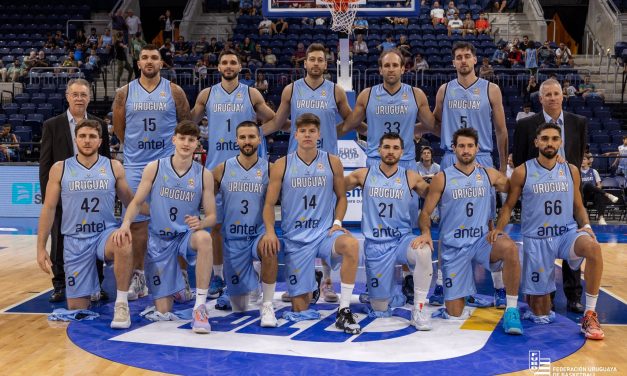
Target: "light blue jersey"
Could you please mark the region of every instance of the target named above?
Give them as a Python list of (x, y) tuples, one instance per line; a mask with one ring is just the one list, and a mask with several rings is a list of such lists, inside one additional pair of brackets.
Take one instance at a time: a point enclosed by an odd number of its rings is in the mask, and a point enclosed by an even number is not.
[(224, 173), (220, 183), (220, 191), (222, 195), (224, 211), (224, 218), (222, 224), (222, 233), (225, 239), (229, 240), (236, 239), (251, 239), (264, 232), (264, 228), (262, 215), (266, 192), (269, 180), (268, 175), (268, 161), (261, 158), (247, 171), (239, 162), (236, 156), (225, 161)]
[[(256, 114), (249, 93), (250, 88), (241, 83), (230, 93), (225, 90), (220, 83), (212, 85), (205, 108), (209, 128), (208, 141), (207, 157), (205, 165), (210, 170), (226, 160), (239, 154), (239, 148), (236, 139), (236, 128), (242, 121), (251, 121), (256, 122)], [(260, 146), (259, 151), (265, 151), (265, 147)]]
[(422, 176), (432, 176), (440, 172), (440, 165), (436, 163), (432, 162), (428, 169), (422, 162), (417, 162), (417, 172)]
[(330, 155), (320, 149), (316, 158), (309, 165), (302, 161), (296, 152), (288, 154), (286, 158), (286, 167), (282, 183), (281, 210), (282, 217), (281, 226), (284, 238), (290, 241), (304, 243), (310, 243), (318, 241), (332, 227), (336, 202), (336, 197), (333, 185), (333, 173), (330, 163)]
[(137, 79), (129, 82), (125, 108), (126, 118), (124, 153), (124, 168), (145, 167), (149, 162), (172, 155), (175, 150), (171, 140), (177, 123), (176, 109), (169, 80), (162, 78), (154, 90), (150, 92), (143, 88)]
[(407, 175), (407, 170), (401, 167), (392, 175), (388, 177), (381, 171), (380, 167), (370, 167), (364, 183), (362, 210), (362, 230), (365, 238), (370, 241), (381, 242), (398, 239), (411, 232), (412, 226), (410, 214), (408, 209), (412, 201), (413, 194), (408, 184)]
[(573, 215), (574, 185), (568, 163), (557, 163), (550, 171), (539, 164), (538, 160), (534, 158), (525, 162), (526, 172), (525, 181), (522, 192), (521, 232), (523, 236), (533, 238), (550, 238), (559, 236), (578, 227)]
[(99, 234), (117, 224), (114, 213), (116, 190), (116, 179), (114, 175), (110, 159), (100, 156), (95, 164), (90, 169), (80, 164), (76, 156), (65, 159), (61, 181), (61, 199), (63, 212), (61, 230), (63, 235), (75, 238), (88, 238)]
[(293, 83), (292, 92), (292, 96), (290, 100), (290, 109), (291, 131), (289, 143), (288, 153), (296, 152), (297, 147), (297, 143), (294, 137), (296, 133), (296, 121), (299, 116), (305, 113), (312, 113), (320, 118), (320, 136), (317, 147), (333, 155), (337, 155), (337, 118), (339, 114), (336, 102), (335, 93), (335, 85), (333, 82), (326, 80), (315, 89), (309, 86), (304, 79), (299, 79)]
[(203, 181), (203, 166), (194, 161), (188, 170), (183, 175), (179, 176), (172, 166), (171, 156), (158, 160), (158, 166), (150, 194), (150, 203), (151, 219), (149, 225), (150, 232), (162, 238), (172, 238), (188, 231), (189, 227), (185, 222), (185, 215), (196, 216), (200, 215), (199, 209), (202, 201)]
[(382, 83), (371, 88), (366, 108), (366, 121), (368, 125), (367, 144), (366, 155), (370, 158), (381, 160), (378, 150), (380, 138), (387, 133), (398, 133), (404, 141), (405, 146), (401, 161), (415, 161), (415, 148), (413, 147), (414, 131), (418, 116), (418, 108), (413, 89), (410, 85), (402, 84), (399, 90), (395, 93), (389, 93), (384, 87)]
[(441, 238), (442, 244), (449, 248), (464, 248), (476, 242), (488, 233), (488, 222), (490, 218), (492, 203), (494, 197), (491, 193), (491, 183), (485, 168), (475, 167), (470, 174), (466, 175), (455, 166), (451, 166), (443, 171), (445, 175), (445, 186), (439, 203), (440, 219), (440, 233), (448, 235)]
[(452, 152), (453, 135), (456, 130), (466, 127), (471, 127), (477, 130), (479, 138), (479, 151), (491, 153), (493, 149), (492, 135), (493, 131), (492, 120), (492, 111), (488, 93), (489, 85), (489, 81), (479, 78), (475, 82), (466, 89), (456, 80), (452, 80), (447, 84), (444, 97), (442, 114), (441, 149)]

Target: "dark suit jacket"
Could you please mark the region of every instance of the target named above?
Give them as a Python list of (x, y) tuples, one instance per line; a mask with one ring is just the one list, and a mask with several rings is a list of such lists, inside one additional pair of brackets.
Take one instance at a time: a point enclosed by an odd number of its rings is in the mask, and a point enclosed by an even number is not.
[[(566, 161), (580, 169), (587, 141), (587, 119), (582, 116), (567, 112), (563, 112), (565, 140), (566, 141), (564, 146)], [(518, 121), (514, 132), (513, 141), (513, 161), (515, 166), (522, 164), (528, 160), (538, 156), (538, 150), (534, 144), (536, 130), (539, 125), (545, 122), (543, 111), (537, 114)]]
[[(43, 198), (44, 197), (50, 169), (55, 162), (64, 160), (73, 156), (74, 152), (70, 130), (66, 110), (63, 113), (47, 120), (43, 123), (43, 127), (40, 152), (39, 167), (39, 171), (40, 187)], [(91, 120), (96, 120), (101, 123), (102, 131), (102, 142), (98, 153), (109, 158), (110, 158), (109, 135), (107, 127), (103, 120), (88, 113), (87, 118)]]

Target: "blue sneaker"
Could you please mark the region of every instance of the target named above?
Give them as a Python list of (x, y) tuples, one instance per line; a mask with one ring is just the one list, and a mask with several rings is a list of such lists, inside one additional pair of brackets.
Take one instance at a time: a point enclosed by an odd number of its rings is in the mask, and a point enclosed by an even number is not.
[(508, 334), (519, 335), (523, 335), (523, 329), (520, 318), (520, 314), (518, 308), (512, 307), (506, 309), (504, 314), (503, 321), (503, 327), (504, 331)]
[(211, 298), (216, 298), (222, 295), (224, 289), (225, 289), (226, 285), (224, 281), (221, 277), (217, 276), (213, 276), (211, 280), (208, 293), (208, 297)]
[(227, 290), (225, 289), (224, 289), (222, 294), (216, 301), (215, 308), (219, 310), (231, 310), (232, 308)]
[(443, 285), (436, 285), (434, 292), (429, 298), (429, 304), (433, 306), (440, 306), (444, 305)]
[(493, 302), (478, 296), (473, 296), (471, 295), (466, 297), (466, 305), (470, 307), (484, 308), (491, 307), (493, 306)]
[(506, 295), (506, 291), (503, 287), (502, 289), (495, 289), (494, 296), (494, 306), (498, 309), (505, 309), (507, 304)]

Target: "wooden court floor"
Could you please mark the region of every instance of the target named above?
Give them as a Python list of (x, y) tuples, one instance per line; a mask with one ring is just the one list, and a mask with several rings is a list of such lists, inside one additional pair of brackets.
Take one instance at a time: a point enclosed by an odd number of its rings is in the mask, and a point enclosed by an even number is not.
[[(153, 375), (158, 373), (115, 363), (93, 355), (74, 345), (68, 338), (65, 331), (68, 324), (49, 322), (43, 314), (5, 314), (0, 314), (0, 374), (7, 375)], [(36, 254), (35, 245), (36, 237), (32, 235), (0, 235), (0, 250), (0, 310), (31, 298), (50, 288), (50, 278), (38, 268), (35, 259)], [(605, 341), (589, 341), (577, 352), (563, 359), (552, 363), (554, 371), (558, 367), (616, 367), (617, 372), (597, 372), (596, 375), (627, 375), (627, 325), (604, 325)], [(601, 287), (622, 301), (627, 303), (627, 244), (602, 244), (604, 259), (604, 273)], [(532, 371), (522, 371), (513, 374), (520, 375), (533, 375)], [(486, 374), (497, 374), (499, 370), (486, 370)]]

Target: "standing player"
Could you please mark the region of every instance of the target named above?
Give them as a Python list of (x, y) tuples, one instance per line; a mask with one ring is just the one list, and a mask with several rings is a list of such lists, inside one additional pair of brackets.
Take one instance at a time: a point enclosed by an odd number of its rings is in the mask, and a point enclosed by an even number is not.
[[(235, 51), (224, 49), (218, 57), (218, 70), (221, 76), (221, 82), (201, 91), (197, 98), (191, 117), (193, 121), (199, 122), (203, 117), (207, 117), (209, 126), (207, 156), (205, 167), (211, 170), (228, 159), (238, 155), (239, 149), (236, 138), (236, 126), (244, 121), (258, 121), (267, 122), (273, 118), (275, 114), (266, 104), (264, 99), (260, 92), (256, 89), (240, 83), (238, 77), (242, 68), (239, 56)], [(220, 295), (225, 287), (223, 270), (221, 226), (223, 215), (222, 199), (219, 193), (216, 197), (217, 223), (211, 230), (213, 241), (214, 256), (213, 277), (210, 288), (209, 296), (214, 298)], [(265, 142), (262, 137), (259, 150), (261, 158), (266, 158)]]
[[(212, 173), (192, 159), (200, 133), (198, 126), (192, 121), (186, 120), (177, 124), (171, 141), (175, 147), (174, 155), (151, 162), (146, 166), (136, 193), (126, 212), (122, 225), (114, 235), (115, 241), (122, 242), (131, 237), (131, 223), (139, 213), (139, 207), (145, 201), (149, 201), (151, 215), (146, 262), (147, 281), (157, 310), (161, 315), (172, 311), (173, 295), (185, 288), (178, 260), (179, 255), (189, 264), (196, 264), (196, 300), (192, 317), (192, 330), (197, 333), (209, 333), (211, 329), (205, 304), (207, 296), (212, 259), (211, 236), (204, 229), (215, 224), (215, 206)], [(205, 212), (205, 218), (201, 220), (199, 208), (202, 204)]]
[(55, 163), (50, 170), (46, 196), (40, 217), (37, 244), (37, 260), (41, 269), (49, 274), (52, 263), (45, 248), (53, 222), (58, 201), (61, 199), (63, 214), (61, 228), (64, 239), (64, 270), (66, 277), (66, 291), (68, 310), (88, 309), (90, 302), (90, 295), (100, 291), (95, 259), (106, 260), (115, 260), (114, 267), (117, 289), (117, 294), (111, 327), (117, 329), (129, 328), (131, 323), (127, 295), (132, 265), (131, 242), (126, 240), (115, 244), (111, 235), (117, 227), (114, 211), (116, 193), (126, 206), (132, 200), (132, 194), (126, 182), (122, 165), (117, 161), (98, 155), (98, 149), (102, 141), (101, 124), (95, 120), (84, 120), (75, 127), (75, 138), (78, 151), (76, 156)]
[(407, 209), (412, 200), (412, 190), (424, 197), (429, 188), (427, 183), (416, 172), (407, 170), (397, 165), (403, 152), (404, 142), (397, 133), (387, 133), (381, 137), (379, 149), (381, 160), (380, 166), (358, 169), (345, 178), (346, 189), (351, 190), (358, 186), (363, 187), (362, 222), (362, 231), (366, 240), (364, 246), (365, 261), (370, 303), (374, 311), (385, 312), (389, 316), (389, 300), (393, 294), (395, 265), (400, 264), (413, 266), (414, 296), (414, 305), (411, 322), (417, 330), (431, 330), (430, 315), (423, 310), (432, 276), (431, 249), (426, 246), (418, 248), (412, 230), (410, 214)]
[(323, 259), (332, 267), (337, 266), (341, 261), (341, 289), (340, 306), (337, 314), (336, 327), (351, 335), (361, 332), (349, 307), (354, 286), (358, 260), (358, 241), (342, 228), (342, 220), (347, 209), (346, 191), (344, 185), (343, 168), (339, 158), (316, 148), (320, 133), (320, 119), (312, 114), (306, 113), (296, 119), (296, 138), (298, 145), (297, 151), (277, 160), (271, 168), (270, 179), (263, 212), (266, 233), (261, 241), (262, 252), (276, 252), (279, 247), (279, 241), (274, 229), (275, 219), (274, 206), (281, 195), (281, 226), (283, 233), (288, 292), (292, 303), (292, 315), (296, 319), (318, 318), (320, 314), (308, 308), (311, 300), (311, 292), (317, 289), (314, 273), (316, 257)]
[(488, 222), (491, 212), (492, 186), (500, 192), (507, 191), (509, 186), (508, 179), (496, 169), (477, 166), (475, 159), (480, 146), (478, 133), (472, 128), (461, 128), (454, 132), (452, 139), (456, 160), (455, 164), (443, 170), (432, 179), (426, 201), (420, 216), (420, 227), (422, 235), (418, 239), (419, 244), (427, 243), (433, 248), (430, 230), (430, 216), (439, 201), (440, 221), (440, 233), (447, 235), (440, 238), (440, 249), (445, 285), (444, 293), (446, 308), (442, 314), (444, 318), (465, 319), (470, 315), (464, 308), (466, 297), (476, 293), (472, 264), (477, 263), (491, 271), (503, 270), (507, 292), (506, 301), (507, 306), (503, 322), (504, 331), (510, 334), (522, 334), (523, 331), (517, 306), (518, 290), (520, 279), (520, 267), (517, 247), (511, 239), (503, 233), (488, 239)]
[(586, 210), (582, 202), (580, 187), (580, 175), (577, 167), (566, 162), (558, 162), (558, 151), (561, 146), (561, 130), (559, 126), (551, 123), (546, 123), (539, 126), (536, 132), (535, 146), (539, 149), (538, 157), (527, 161), (515, 169), (512, 175), (508, 197), (499, 214), (496, 229), (489, 235), (493, 239), (502, 233), (509, 220), (511, 212), (518, 199), (522, 194), (522, 204), (521, 229), (524, 247), (522, 292), (529, 295), (529, 303), (532, 314), (528, 317), (538, 323), (549, 323), (555, 318), (551, 308), (550, 293), (556, 290), (555, 281), (555, 259), (560, 258), (568, 262), (573, 270), (579, 269), (585, 257), (586, 309), (581, 322), (582, 326), (581, 330), (588, 339), (603, 339), (604, 335), (595, 311), (601, 280), (603, 265), (601, 249), (590, 226)]
[[(143, 47), (140, 53), (138, 65), (142, 75), (118, 90), (113, 105), (113, 120), (115, 133), (124, 145), (124, 166), (129, 185), (134, 192), (137, 190), (144, 169), (149, 162), (172, 155), (175, 151), (171, 141), (177, 122), (189, 119), (189, 105), (184, 91), (177, 85), (159, 76), (163, 63), (158, 48), (150, 44)], [(148, 291), (143, 270), (147, 244), (149, 216), (138, 215), (131, 227), (133, 236), (134, 271), (129, 292), (129, 301), (146, 295)]]
[[(492, 157), (493, 145), (492, 137), (494, 125), (499, 156), (499, 169), (504, 175), (507, 165), (507, 154), (508, 137), (500, 88), (495, 84), (476, 76), (474, 68), (477, 62), (476, 51), (473, 44), (466, 42), (456, 42), (452, 48), (453, 64), (457, 72), (457, 78), (441, 86), (437, 92), (434, 113), (436, 121), (440, 126), (436, 127), (436, 134), (441, 137), (441, 147), (445, 152), (440, 164), (442, 170), (452, 166), (456, 160), (455, 154), (452, 148), (452, 140), (454, 132), (461, 128), (471, 127), (477, 130), (479, 137), (479, 150), (476, 160), (482, 167), (493, 167)], [(503, 277), (500, 271), (492, 274), (495, 290), (495, 307), (504, 309), (506, 305)], [(442, 289), (442, 275), (439, 267), (434, 295), (430, 297), (430, 303), (441, 306), (443, 300)], [(493, 215), (489, 218), (494, 218), (496, 214), (496, 195), (492, 189), (493, 201), (492, 207)]]
[(263, 298), (260, 313), (262, 327), (276, 327), (277, 323), (272, 302), (275, 290), (278, 264), (277, 257), (277, 250), (263, 250), (258, 245), (264, 230), (262, 210), (269, 181), (268, 172), (270, 162), (258, 156), (258, 148), (261, 141), (260, 131), (255, 122), (245, 121), (237, 125), (236, 132), (239, 154), (218, 165), (213, 171), (216, 189), (222, 196), (224, 207), (222, 230), (224, 242), (224, 273), (229, 297), (234, 311), (245, 311), (248, 304), (249, 292), (257, 290), (258, 276), (253, 267), (253, 261), (261, 261), (261, 270)]

